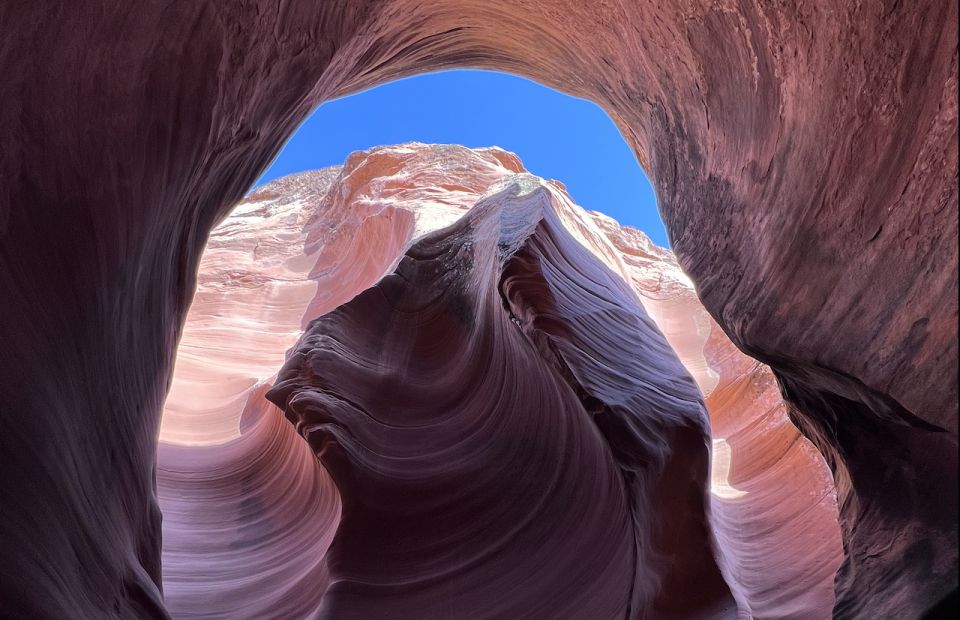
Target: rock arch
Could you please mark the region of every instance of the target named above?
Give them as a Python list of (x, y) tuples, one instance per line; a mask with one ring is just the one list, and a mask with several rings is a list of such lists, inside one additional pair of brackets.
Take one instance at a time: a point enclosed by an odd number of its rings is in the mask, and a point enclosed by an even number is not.
[(837, 616), (918, 615), (957, 587), (957, 443), (957, 6), (944, 1), (847, 5), (692, 2), (635, 6), (612, 2), (357, 2), (144, 2), (135, 7), (9, 3), (0, 10), (5, 99), (0, 111), (4, 150), (0, 165), (0, 297), (3, 307), (0, 401), (0, 484), (3, 597), (14, 612), (53, 616), (66, 609), (163, 616), (159, 595), (159, 515), (152, 502), (155, 437), (178, 334), (206, 233), (246, 189), (300, 120), (322, 100), (415, 72), (466, 66), (512, 71), (598, 103), (615, 119), (652, 179), (677, 256), (710, 313), (738, 346), (774, 369), (802, 427), (836, 468), (847, 557), (837, 581)]

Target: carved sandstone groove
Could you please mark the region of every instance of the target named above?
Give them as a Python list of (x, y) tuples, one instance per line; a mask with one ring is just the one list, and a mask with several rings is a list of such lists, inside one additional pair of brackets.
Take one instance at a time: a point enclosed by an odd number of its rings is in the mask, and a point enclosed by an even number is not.
[[(159, 494), (164, 513), (164, 573), (166, 604), (175, 617), (234, 618), (239, 615), (300, 615), (319, 606), (327, 585), (324, 554), (339, 521), (338, 494), (319, 464), (311, 470), (292, 430), (262, 432), (282, 427), (281, 412), (259, 400), (266, 386), (251, 390), (249, 383), (272, 381), (277, 342), (245, 337), (249, 333), (290, 339), (313, 313), (326, 313), (333, 300), (347, 300), (391, 270), (414, 239), (457, 220), (491, 188), (521, 178), (529, 180), (516, 156), (497, 149), (470, 150), (459, 146), (410, 144), (353, 153), (342, 169), (297, 174), (253, 191), (214, 232), (201, 262), (200, 286), (188, 316), (173, 385), (188, 384), (194, 399), (168, 399), (159, 455)], [(743, 615), (826, 617), (833, 603), (832, 584), (840, 550), (832, 482), (820, 457), (788, 422), (770, 372), (739, 353), (712, 323), (670, 252), (654, 246), (643, 233), (577, 207), (558, 183), (550, 181), (551, 205), (566, 231), (586, 249), (631, 287), (704, 392), (714, 427), (713, 524), (718, 535), (720, 567)], [(597, 404), (573, 377), (568, 365), (547, 346), (541, 349), (589, 410)], [(540, 276), (510, 278), (513, 296), (529, 300), (529, 289), (516, 283), (524, 279), (541, 291)], [(523, 272), (530, 256), (510, 263), (510, 273)], [(595, 286), (578, 275), (563, 288)], [(591, 348), (604, 347), (604, 334), (589, 334)], [(475, 584), (468, 580), (459, 583), (458, 599)], [(484, 541), (475, 537), (463, 544), (483, 548)], [(197, 390), (205, 384), (219, 389), (207, 392)], [(600, 324), (616, 333), (618, 324)], [(298, 484), (293, 492), (284, 477)]]
[(551, 187), (532, 177), (516, 176), (509, 185), (481, 201), (462, 220), (415, 243), (394, 273), (350, 302), (313, 322), (287, 361), (269, 397), (285, 409), (332, 475), (343, 497), (343, 517), (328, 557), (333, 580), (322, 605), (330, 616), (613, 617), (727, 616), (736, 608), (712, 555), (706, 497), (709, 450), (708, 422), (698, 391), (628, 286), (571, 236), (554, 211)]

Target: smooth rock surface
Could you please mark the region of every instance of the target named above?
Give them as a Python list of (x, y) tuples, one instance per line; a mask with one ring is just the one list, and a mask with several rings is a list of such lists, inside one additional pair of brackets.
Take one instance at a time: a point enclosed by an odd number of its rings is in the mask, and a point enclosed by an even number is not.
[(733, 617), (737, 609), (713, 555), (708, 509), (709, 425), (699, 392), (626, 283), (579, 243), (564, 224), (566, 199), (551, 185), (528, 175), (513, 175), (495, 186), (463, 218), (413, 244), (392, 274), (344, 305), (312, 322), (290, 355), (268, 397), (285, 410), (332, 476), (342, 496), (343, 515), (328, 558), (332, 581), (320, 612), (325, 617)]
[(188, 314), (161, 426), (158, 459), (158, 496), (164, 516), (163, 570), (166, 607), (175, 618), (302, 618), (317, 608), (327, 587), (326, 550), (339, 522), (340, 498), (333, 482), (283, 416), (263, 396), (308, 319), (350, 299), (392, 270), (414, 238), (457, 219), (493, 181), (522, 168), (515, 156), (500, 150), (440, 146), (408, 145), (353, 154), (343, 166), (286, 177), (254, 190), (212, 233), (200, 264), (198, 290)]
[(267, 385), (252, 392), (243, 413), (245, 423), (242, 436), (220, 444), (187, 446), (161, 442), (158, 452), (158, 496), (163, 515), (163, 575), (166, 609), (175, 618), (215, 619), (304, 618), (313, 613), (329, 582), (326, 554), (340, 519), (340, 496), (332, 480), (285, 419), (263, 398)]
[[(246, 385), (224, 380), (222, 371), (238, 369), (239, 364), (222, 364), (236, 346), (235, 360), (263, 364), (264, 376), (277, 370), (266, 366), (274, 352), (255, 353), (264, 342), (247, 337), (248, 330), (294, 338), (314, 307), (311, 294), (298, 294), (308, 282), (332, 298), (349, 298), (372, 283), (365, 278), (347, 277), (338, 265), (355, 265), (363, 257), (380, 257), (379, 270), (392, 269), (410, 244), (427, 233), (455, 222), (492, 187), (528, 177), (514, 155), (495, 149), (471, 150), (456, 146), (407, 144), (352, 154), (344, 168), (292, 175), (250, 194), (213, 233), (201, 263), (199, 290), (186, 321), (173, 383)], [(740, 387), (724, 401), (725, 417), (757, 430), (731, 446), (714, 431), (713, 524), (723, 541), (718, 559), (743, 615), (827, 617), (833, 602), (832, 579), (839, 560), (840, 546), (831, 481), (822, 460), (787, 421), (770, 374), (736, 351), (711, 322), (670, 252), (654, 246), (643, 233), (577, 207), (554, 181), (548, 189), (566, 230), (631, 287), (704, 392), (716, 425), (713, 393), (721, 377), (736, 376)], [(290, 430), (277, 433), (281, 413), (261, 400), (271, 378), (251, 375), (247, 380), (266, 382), (261, 388), (225, 395), (215, 416), (208, 409), (186, 410), (170, 397), (163, 421), (159, 459), (159, 494), (164, 513), (164, 571), (167, 608), (178, 618), (282, 617), (318, 607), (327, 582), (324, 553), (339, 520), (339, 495), (320, 466), (308, 467), (301, 456), (305, 446)], [(279, 477), (308, 480), (313, 491), (275, 493), (272, 489)], [(332, 240), (351, 239), (337, 263), (315, 250), (319, 238), (325, 247), (338, 247)], [(177, 438), (196, 432), (224, 432), (221, 439), (185, 443)], [(753, 396), (758, 376), (770, 403), (741, 398), (742, 392)], [(819, 547), (796, 535), (798, 530), (815, 534)], [(743, 465), (754, 462), (771, 475), (761, 476)], [(394, 247), (383, 239), (400, 239), (392, 254), (371, 249)], [(232, 329), (206, 330), (212, 319)], [(256, 531), (256, 546), (244, 545)], [(293, 277), (292, 266), (307, 277)], [(376, 273), (368, 268), (347, 273)]]
[(407, 0), (267, 3), (181, 0), (124, 5), (7, 3), (0, 7), (0, 60), (6, 95), (0, 110), (0, 299), (4, 303), (0, 325), (0, 503), (5, 507), (0, 523), (0, 596), (14, 614), (38, 617), (161, 615), (160, 524), (154, 489), (156, 438), (178, 338), (193, 290), (198, 263), (208, 233), (242, 195), (301, 120), (321, 101), (415, 72), (466, 66), (512, 71), (597, 102), (612, 115), (653, 180), (678, 261), (694, 282), (706, 309), (739, 348), (770, 365), (794, 409), (791, 414), (834, 468), (846, 554), (836, 587), (838, 617), (917, 617), (957, 590), (957, 3), (940, 1), (843, 3), (687, 2), (644, 5), (566, 0), (412, 3)]
[(615, 221), (598, 213), (590, 214), (620, 253), (626, 269), (626, 278), (704, 394), (712, 425), (712, 524), (717, 537), (721, 568), (738, 602), (741, 614), (759, 618), (828, 618), (834, 603), (833, 582), (843, 556), (833, 479), (820, 454), (788, 419), (789, 405), (784, 402), (770, 369), (738, 351), (698, 301), (689, 278), (680, 270), (672, 253), (653, 244), (641, 231), (617, 225)]
[(222, 442), (239, 436), (240, 415), (250, 392), (273, 376), (308, 321), (337, 307), (390, 272), (415, 237), (450, 223), (463, 214), (494, 180), (522, 167), (517, 157), (498, 149), (417, 148), (413, 145), (354, 154), (340, 167), (290, 176), (262, 186), (245, 198), (224, 221), (213, 230), (199, 266), (197, 288), (178, 348), (175, 370), (160, 429), (160, 441), (196, 445)]

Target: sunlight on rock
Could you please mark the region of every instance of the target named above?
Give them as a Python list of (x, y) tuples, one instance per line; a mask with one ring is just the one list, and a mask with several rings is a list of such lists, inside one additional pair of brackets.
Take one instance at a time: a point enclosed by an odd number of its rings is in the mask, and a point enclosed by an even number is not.
[(731, 446), (723, 438), (713, 438), (712, 443), (713, 448), (711, 476), (711, 493), (725, 499), (739, 499), (749, 494), (730, 485), (729, 478), (732, 456)]

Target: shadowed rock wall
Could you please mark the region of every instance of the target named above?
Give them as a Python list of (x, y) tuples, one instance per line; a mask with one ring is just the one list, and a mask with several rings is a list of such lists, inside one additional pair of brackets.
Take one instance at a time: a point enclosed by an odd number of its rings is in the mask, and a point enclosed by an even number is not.
[(707, 417), (697, 390), (630, 289), (567, 231), (554, 209), (552, 190), (537, 178), (519, 176), (478, 203), (464, 218), (413, 245), (394, 273), (340, 308), (313, 322), (289, 357), (269, 398), (284, 408), (334, 478), (343, 498), (343, 516), (329, 556), (333, 583), (323, 599), (323, 612), (331, 616), (468, 617), (731, 617), (736, 608), (713, 557), (706, 503), (709, 446)]
[(0, 297), (3, 301), (0, 435), (3, 566), (1, 595), (13, 613), (37, 616), (159, 614), (159, 517), (153, 497), (154, 447), (177, 339), (207, 232), (241, 195), (300, 120), (322, 100), (403, 75), (438, 68), (472, 66), (512, 71), (596, 101), (610, 113), (652, 177), (679, 262), (694, 281), (706, 308), (735, 344), (773, 368), (798, 422), (835, 468), (847, 557), (837, 582), (837, 616), (916, 616), (956, 587), (957, 279), (957, 3), (670, 3), (664, 6), (557, 1), (533, 3), (444, 1), (420, 4), (398, 2), (149, 2), (127, 5), (9, 3), (0, 8), (0, 60), (7, 95), (0, 110), (4, 152), (0, 161)]

